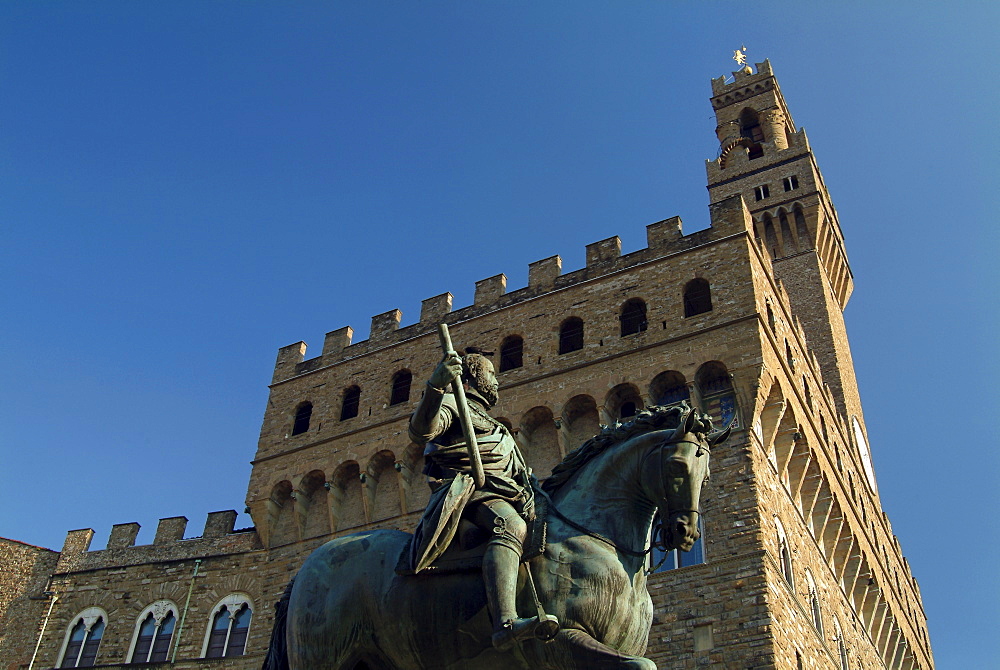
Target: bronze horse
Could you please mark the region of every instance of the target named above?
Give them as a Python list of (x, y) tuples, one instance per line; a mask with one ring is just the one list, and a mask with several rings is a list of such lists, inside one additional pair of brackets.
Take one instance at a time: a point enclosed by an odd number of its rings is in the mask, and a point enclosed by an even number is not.
[[(494, 650), (484, 587), (479, 572), (401, 576), (394, 570), (410, 534), (389, 530), (366, 531), (334, 539), (313, 552), (304, 563), (278, 613), (265, 670), (480, 670), (605, 668), (655, 670), (655, 663), (643, 657), (654, 611), (645, 583), (651, 531), (656, 510), (663, 521), (659, 531), (662, 549), (690, 550), (697, 537), (700, 490), (709, 473), (710, 447), (726, 439), (729, 431), (713, 431), (710, 419), (685, 405), (646, 408), (629, 422), (608, 427), (567, 456), (543, 485), (550, 503), (546, 551), (528, 562), (544, 610), (558, 617), (561, 628), (552, 640), (528, 639), (506, 653)], [(518, 610), (533, 614), (536, 607), (522, 570)]]

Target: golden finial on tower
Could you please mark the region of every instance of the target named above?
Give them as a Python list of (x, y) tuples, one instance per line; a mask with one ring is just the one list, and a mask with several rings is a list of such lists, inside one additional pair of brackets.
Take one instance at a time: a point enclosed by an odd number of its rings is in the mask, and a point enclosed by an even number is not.
[(741, 71), (747, 74), (752, 74), (752, 70), (746, 62), (746, 53), (747, 49), (745, 45), (741, 45), (741, 49), (735, 50), (733, 53), (733, 58), (741, 68)]

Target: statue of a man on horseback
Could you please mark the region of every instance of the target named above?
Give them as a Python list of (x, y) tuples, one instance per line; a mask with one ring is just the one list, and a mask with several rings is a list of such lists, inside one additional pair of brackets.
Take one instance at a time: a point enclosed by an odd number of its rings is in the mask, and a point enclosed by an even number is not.
[[(492, 645), (500, 651), (533, 634), (539, 623), (554, 627), (554, 618), (518, 617), (515, 604), (517, 578), (529, 521), (534, 517), (534, 499), (529, 470), (509, 430), (487, 413), (498, 401), (498, 385), (492, 363), (486, 355), (471, 349), (463, 357), (449, 350), (427, 382), (427, 388), (409, 422), (410, 437), (416, 444), (425, 445), (425, 472), (434, 491), (411, 545), (411, 560), (415, 573), (423, 570), (445, 551), (454, 539), (463, 519), (471, 522), (489, 538), (482, 561), (482, 572), (493, 625)], [(447, 390), (457, 379), (462, 384), (465, 398)], [(465, 433), (470, 430), (474, 435), (472, 451)]]
[(509, 430), (487, 413), (497, 401), (497, 381), (488, 356), (469, 349), (462, 357), (453, 350), (446, 325), (440, 331), (445, 357), (430, 376), (422, 398), (409, 421), (410, 438), (424, 447), (426, 471), (435, 490), (414, 534), (388, 529), (369, 529), (336, 537), (315, 550), (305, 561), (277, 608), (265, 670), (580, 670), (584, 669), (655, 670), (656, 665), (644, 656), (654, 609), (645, 582), (654, 545), (663, 551), (690, 549), (699, 536), (700, 497), (708, 476), (711, 448), (725, 440), (730, 430), (716, 430), (710, 417), (685, 404), (646, 407), (628, 420), (606, 426), (563, 459), (538, 487)]

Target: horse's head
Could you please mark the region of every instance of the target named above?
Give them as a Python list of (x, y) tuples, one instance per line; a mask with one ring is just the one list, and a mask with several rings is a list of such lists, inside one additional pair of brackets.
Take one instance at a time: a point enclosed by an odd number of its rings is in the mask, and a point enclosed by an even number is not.
[(661, 524), (659, 531), (662, 548), (667, 551), (678, 548), (684, 551), (689, 551), (699, 537), (698, 522), (702, 486), (708, 478), (711, 447), (725, 440), (729, 435), (730, 430), (715, 431), (710, 416), (699, 414), (698, 410), (685, 408), (680, 426), (662, 442), (647, 453), (643, 467), (643, 486), (658, 507)]

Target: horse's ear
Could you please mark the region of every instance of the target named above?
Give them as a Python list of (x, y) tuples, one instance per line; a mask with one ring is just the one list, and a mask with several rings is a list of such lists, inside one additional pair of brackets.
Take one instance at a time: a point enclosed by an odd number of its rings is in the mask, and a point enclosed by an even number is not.
[(713, 433), (707, 436), (707, 440), (712, 447), (723, 442), (728, 439), (732, 431), (733, 422), (731, 422), (725, 429)]
[(690, 409), (686, 417), (682, 433), (690, 433), (695, 431), (699, 422), (698, 411), (695, 409)]

